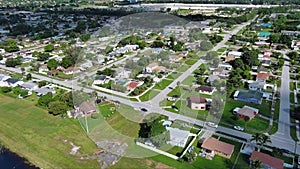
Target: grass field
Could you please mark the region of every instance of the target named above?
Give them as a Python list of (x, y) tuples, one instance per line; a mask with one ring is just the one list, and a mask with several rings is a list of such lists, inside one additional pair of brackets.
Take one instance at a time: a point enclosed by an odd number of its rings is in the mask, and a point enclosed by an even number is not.
[(150, 90), (148, 91), (143, 95), (139, 97), (141, 101), (147, 101), (151, 99), (156, 96), (159, 92), (159, 91), (154, 90)]
[(182, 81), (182, 84), (185, 85), (192, 85), (195, 80), (196, 82), (196, 78), (192, 76), (188, 76), (185, 80)]
[(163, 80), (155, 85), (153, 89), (157, 89), (162, 90), (164, 89), (173, 82), (173, 80), (169, 80), (163, 79)]
[(191, 59), (191, 60), (186, 61), (185, 63), (188, 65), (192, 65), (196, 63), (198, 61), (196, 60)]
[(80, 146), (79, 154), (87, 154), (92, 155), (93, 150), (97, 148), (95, 144), (89, 139), (80, 127), (78, 122), (76, 120), (64, 119), (50, 115), (45, 110), (35, 107), (33, 103), (25, 100), (18, 100), (0, 94), (0, 118), (6, 120), (1, 120), (0, 125), (0, 141), (10, 150), (26, 158), (31, 162), (36, 165), (43, 168), (99, 168), (100, 166), (96, 160), (80, 160), (80, 156), (73, 156), (69, 154), (72, 148), (69, 144), (64, 142), (64, 140), (72, 141), (76, 146)]
[[(245, 122), (244, 119), (240, 119), (236, 120), (233, 119), (233, 115), (232, 110), (237, 107), (241, 107), (244, 105), (248, 105), (248, 103), (244, 102), (242, 104), (242, 102), (227, 98), (227, 99), (223, 113), (222, 120), (221, 118), (221, 123), (224, 122), (222, 123), (233, 125), (237, 125), (241, 126), (245, 128), (246, 132), (251, 132), (249, 133), (256, 132), (262, 132), (267, 129), (269, 125), (269, 121), (261, 118), (260, 117), (256, 117), (250, 121), (249, 122)], [(261, 113), (261, 108), (260, 111), (259, 113)], [(260, 106), (262, 106), (261, 104)]]

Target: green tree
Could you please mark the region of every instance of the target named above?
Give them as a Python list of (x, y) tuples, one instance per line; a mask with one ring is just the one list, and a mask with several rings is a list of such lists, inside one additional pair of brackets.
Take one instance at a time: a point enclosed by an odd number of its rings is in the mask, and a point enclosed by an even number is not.
[(213, 46), (211, 42), (207, 41), (202, 41), (200, 44), (200, 50), (205, 51), (207, 51), (213, 48)]
[(218, 59), (218, 53), (215, 51), (211, 51), (207, 52), (206, 56), (207, 60), (213, 60)]
[(44, 49), (45, 52), (52, 52), (54, 49), (54, 45), (50, 44), (49, 44), (45, 46)]
[(58, 101), (52, 101), (54, 102), (50, 102), (48, 105), (48, 109), (49, 113), (53, 114), (54, 115), (58, 115), (66, 113), (67, 109), (68, 111), (68, 107), (65, 103)]
[(64, 57), (62, 60), (61, 65), (62, 67), (67, 68), (74, 65), (74, 64), (70, 58), (68, 57)]
[(59, 63), (54, 59), (50, 59), (47, 64), (48, 69), (51, 70), (56, 69)]
[(82, 42), (85, 42), (89, 40), (91, 36), (90, 34), (81, 34), (80, 37), (79, 37)]
[(9, 87), (4, 86), (6, 87), (1, 87), (1, 91), (4, 93), (7, 93), (12, 91), (12, 89), (13, 88)]
[(259, 143), (261, 139), (261, 134), (259, 133), (255, 133), (255, 135), (252, 135), (251, 141), (255, 141), (257, 145), (258, 143), (259, 145)]
[(39, 81), (38, 84), (39, 89), (40, 88), (46, 85), (47, 85), (47, 81), (42, 80), (44, 81)]
[(3, 60), (3, 57), (0, 53), (0, 60)]
[(253, 160), (251, 165), (250, 168), (251, 169), (261, 169), (262, 165), (260, 161), (258, 159), (254, 159), (256, 160)]
[(53, 101), (52, 95), (53, 94), (49, 93), (48, 94), (41, 96), (38, 101), (38, 105), (42, 106), (46, 106), (44, 107), (48, 106), (49, 103)]
[(292, 60), (294, 60), (298, 59), (299, 55), (298, 52), (294, 51), (290, 52), (286, 55)]
[(28, 91), (26, 90), (24, 90), (19, 87), (16, 87), (12, 89), (13, 93), (19, 96), (24, 97), (28, 95)]
[(26, 80), (31, 80), (32, 78), (31, 72), (30, 74), (29, 72), (26, 76)]
[(19, 60), (15, 58), (8, 58), (5, 63), (6, 66), (9, 67), (16, 67), (16, 66), (21, 64)]

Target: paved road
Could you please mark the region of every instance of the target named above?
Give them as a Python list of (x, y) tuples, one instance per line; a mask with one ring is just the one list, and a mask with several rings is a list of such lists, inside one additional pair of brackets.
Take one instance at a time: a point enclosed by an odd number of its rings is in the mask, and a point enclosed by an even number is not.
[[(169, 85), (169, 86), (164, 89), (150, 101), (146, 102), (148, 105), (148, 103), (156, 106), (159, 106), (159, 103), (164, 100), (167, 96), (167, 94), (173, 90), (169, 87), (174, 88), (177, 86), (177, 82), (181, 82), (180, 83), (190, 75), (203, 63), (204, 63), (204, 60), (200, 59), (194, 64), (186, 71)], [(230, 39), (232, 35), (234, 35), (246, 26), (250, 24), (254, 19), (242, 24), (238, 27), (232, 31), (231, 30), (230, 34), (226, 34), (221, 42), (216, 45), (212, 50), (212, 51), (216, 51), (221, 48), (227, 45), (224, 44)]]
[[(287, 140), (292, 140), (291, 136), (290, 135), (290, 86), (289, 67), (289, 61), (287, 60), (284, 63), (284, 65), (282, 71), (281, 81), (280, 94), (280, 107), (278, 125), (278, 130), (275, 134), (271, 136), (271, 138), (275, 138), (282, 139), (283, 142)], [(280, 52), (284, 54), (284, 58), (286, 59), (288, 59), (285, 52)]]
[[(196, 124), (200, 126), (204, 125), (203, 121), (182, 115), (167, 111), (156, 105), (160, 102), (156, 102), (162, 98), (165, 98), (170, 89), (167, 88), (162, 91), (162, 94), (160, 94), (152, 100), (147, 102), (135, 102), (122, 98), (116, 96), (112, 96), (98, 91), (99, 96), (104, 96), (111, 100), (115, 100), (120, 102), (124, 104), (130, 105), (135, 108), (145, 107), (149, 112), (155, 112), (164, 115), (169, 116), (170, 120), (174, 120), (178, 119), (186, 122)], [(289, 129), (286, 129), (286, 127), (281, 127), (279, 131), (280, 131), (284, 134), (280, 136), (280, 132), (273, 136), (271, 136), (272, 141), (272, 145), (290, 150), (290, 151), (294, 151), (295, 143), (290, 137), (288, 133), (289, 133)], [(52, 78), (35, 74), (32, 74), (33, 77), (39, 79), (49, 81), (53, 83), (72, 88), (75, 90), (79, 90), (83, 89), (83, 91), (89, 93), (93, 91), (92, 89), (84, 88), (77, 85), (77, 82), (73, 81), (61, 81), (53, 79)], [(236, 136), (245, 138), (249, 140), (251, 137), (251, 135), (243, 132), (238, 131), (220, 126), (216, 130)], [(180, 76), (181, 78), (173, 82), (170, 86), (176, 85), (178, 80), (183, 80), (183, 77), (186, 77), (191, 74), (193, 69), (197, 68), (204, 60), (199, 60), (198, 62), (184, 73), (185, 76)], [(216, 46), (213, 50), (216, 50), (224, 46), (226, 41), (230, 38), (231, 35), (226, 35), (223, 41)], [(3, 65), (0, 65), (0, 68), (15, 72), (21, 73), (21, 70), (16, 68), (8, 68)], [(232, 34), (235, 34), (241, 29), (245, 26), (251, 22), (248, 22), (239, 27), (232, 32)], [(288, 66), (283, 71), (283, 77), (290, 78), (284, 74), (288, 73)], [(288, 94), (289, 92), (289, 80), (283, 79), (284, 85), (288, 85)], [(286, 117), (284, 114), (280, 118), (283, 122), (287, 122)], [(300, 153), (300, 145), (297, 149), (297, 153)], [(282, 99), (289, 98), (284, 94)], [(284, 108), (283, 108), (282, 112), (286, 112)], [(285, 90), (280, 93), (284, 93), (287, 91)], [(286, 108), (286, 101), (284, 105)]]

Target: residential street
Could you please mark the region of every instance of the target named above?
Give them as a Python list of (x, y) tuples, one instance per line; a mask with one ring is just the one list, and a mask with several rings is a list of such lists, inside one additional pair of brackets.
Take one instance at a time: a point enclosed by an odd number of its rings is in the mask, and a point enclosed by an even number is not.
[[(130, 100), (100, 92), (98, 92), (98, 95), (107, 97), (109, 100), (113, 100), (118, 101), (124, 104), (130, 105), (135, 108), (138, 109), (142, 107), (148, 109), (149, 113), (153, 112), (168, 116), (170, 120), (174, 120), (178, 119), (186, 122), (196, 124), (200, 126), (204, 126), (204, 121), (199, 120), (179, 114), (167, 111), (159, 107), (159, 102), (165, 99), (170, 91), (169, 87), (175, 88), (177, 85), (177, 81), (181, 82), (200, 66), (204, 61), (200, 59), (177, 79), (173, 81), (170, 85), (163, 90), (155, 97), (151, 100), (146, 102), (135, 102)], [(272, 144), (278, 147), (287, 149), (293, 152), (295, 147), (295, 142), (291, 139), (290, 132), (290, 122), (289, 107), (290, 103), (289, 94), (289, 72), (288, 61), (285, 61), (282, 74), (282, 80), (280, 100), (281, 100), (280, 107), (280, 112), (278, 128), (278, 132), (271, 136)], [(50, 78), (42, 75), (32, 74), (33, 77), (41, 80), (45, 80), (56, 84), (71, 88), (75, 90), (82, 90), (89, 93), (93, 91), (92, 89), (84, 88), (77, 85), (77, 81), (74, 80), (70, 81), (61, 81)], [(232, 129), (220, 126), (216, 129), (219, 131), (250, 140), (252, 135)], [(216, 50), (226, 45), (225, 44), (232, 35), (236, 33), (251, 22), (252, 21), (242, 24), (237, 28), (230, 34), (225, 34), (223, 41), (213, 48), (213, 50)], [(16, 68), (9, 68), (3, 65), (0, 65), (0, 69), (5, 69), (14, 72), (21, 73), (21, 70)], [(298, 145), (297, 149), (297, 153), (300, 153), (300, 148)]]

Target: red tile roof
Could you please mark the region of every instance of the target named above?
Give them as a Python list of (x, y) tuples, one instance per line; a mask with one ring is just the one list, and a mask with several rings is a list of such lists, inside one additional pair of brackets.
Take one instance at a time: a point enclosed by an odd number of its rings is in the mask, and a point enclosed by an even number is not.
[(269, 76), (269, 74), (267, 73), (258, 73), (256, 77), (256, 79), (260, 79), (267, 80)]
[(127, 86), (128, 88), (135, 89), (139, 83), (137, 82), (130, 82)]
[(251, 156), (250, 159), (251, 160), (253, 161), (257, 159), (258, 160), (262, 163), (263, 163), (273, 168), (278, 169), (283, 169), (284, 160), (279, 159), (271, 156), (268, 154), (263, 153), (255, 151), (253, 151)]

